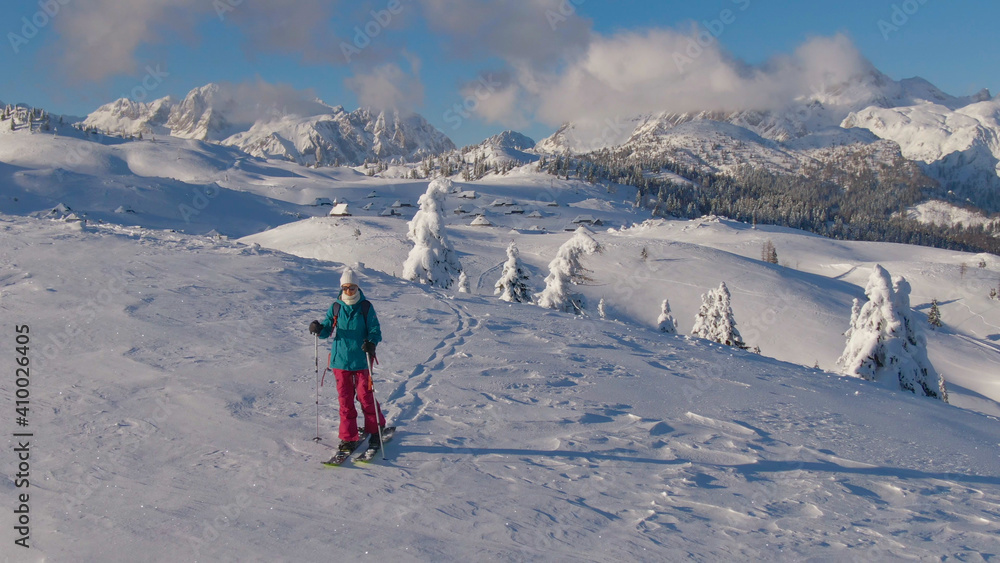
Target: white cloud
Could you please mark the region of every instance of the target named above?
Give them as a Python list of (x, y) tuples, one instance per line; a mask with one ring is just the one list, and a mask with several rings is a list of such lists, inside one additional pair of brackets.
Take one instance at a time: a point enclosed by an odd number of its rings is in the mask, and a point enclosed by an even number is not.
[(522, 80), (522, 88), (534, 95), (535, 117), (551, 124), (585, 118), (597, 119), (657, 112), (730, 111), (745, 109), (776, 109), (827, 85), (839, 83), (871, 68), (849, 39), (841, 35), (809, 40), (792, 54), (776, 58), (761, 66), (750, 66), (734, 58), (715, 42), (699, 45), (697, 36), (670, 30), (656, 29), (641, 33), (629, 32), (594, 39), (583, 54), (556, 73), (532, 73), (529, 80)]
[(329, 107), (319, 101), (312, 90), (298, 90), (289, 85), (268, 83), (258, 78), (256, 81), (233, 84), (226, 83), (220, 84), (220, 96), (232, 101), (233, 113), (227, 116), (231, 121), (252, 123), (268, 115), (283, 116), (287, 115), (310, 116), (329, 113)]
[(481, 74), (480, 78), (463, 86), (461, 92), (463, 99), (462, 108), (467, 109), (487, 123), (499, 123), (507, 127), (516, 128), (527, 126), (531, 123), (528, 116), (524, 110), (524, 98), (521, 87), (510, 79), (509, 73), (503, 72), (490, 72)]
[(226, 24), (237, 26), (245, 36), (244, 49), (248, 54), (279, 52), (297, 54), (306, 60), (343, 64), (338, 41), (330, 29), (330, 22), (337, 2), (330, 0), (270, 0), (266, 2), (222, 0), (74, 0), (54, 22), (59, 37), (55, 47), (58, 59), (72, 77), (79, 80), (97, 82), (114, 75), (134, 73), (140, 66), (136, 59), (136, 53), (142, 46), (159, 44), (169, 34), (176, 34), (192, 42), (198, 41), (199, 27), (204, 21), (219, 18)]
[(450, 43), (450, 51), (458, 57), (495, 56), (510, 62), (526, 63), (541, 68), (557, 65), (571, 52), (585, 48), (590, 39), (591, 23), (576, 13), (575, 2), (568, 0), (494, 0), (489, 2), (462, 0), (421, 0), (426, 20), (430, 28), (443, 34)]
[[(339, 46), (340, 40), (332, 28), (331, 22), (341, 9), (338, 0), (269, 0), (265, 2), (248, 0), (244, 0), (222, 15), (224, 21), (233, 23), (246, 35), (244, 50), (251, 54), (262, 53), (282, 53), (300, 56), (307, 61), (341, 65), (344, 61)], [(224, 4), (234, 4), (237, 0), (216, 0)], [(213, 3), (206, 0), (202, 3)]]
[[(421, 60), (397, 46), (400, 37), (383, 31), (420, 23), (435, 31), (453, 57), (487, 61), (494, 69), (501, 60), (509, 77), (485, 96), (477, 96), (474, 113), (484, 121), (520, 127), (535, 119), (551, 124), (586, 118), (597, 119), (664, 111), (766, 109), (780, 105), (823, 85), (837, 83), (871, 67), (846, 36), (811, 39), (795, 51), (758, 66), (746, 65), (724, 50), (712, 36), (666, 28), (599, 35), (592, 30), (592, 22), (576, 13), (575, 0), (402, 0), (401, 8), (390, 15), (388, 0), (360, 0), (351, 4), (334, 0), (274, 0), (267, 2), (222, 0), (75, 0), (55, 22), (62, 59), (76, 78), (98, 83), (115, 74), (142, 72), (135, 53), (142, 47), (156, 44), (176, 34), (195, 40), (204, 20), (221, 17), (225, 24), (239, 27), (245, 38), (244, 49), (248, 55), (277, 52), (297, 55), (307, 61), (346, 65), (341, 44), (359, 29), (377, 32), (359, 58), (350, 62), (356, 74), (345, 82), (362, 104), (380, 108), (414, 109), (423, 103), (425, 87), (421, 81)], [(477, 92), (475, 81), (458, 92), (465, 97)], [(284, 92), (278, 98), (293, 99)]]
[(65, 8), (65, 12), (54, 18), (55, 28), (59, 34), (58, 50), (61, 54), (60, 60), (71, 77), (79, 80), (100, 81), (112, 75), (133, 72), (139, 67), (134, 54), (140, 45), (158, 42), (165, 31), (183, 33), (193, 28), (198, 19), (211, 10), (211, 3), (198, 0), (137, 0), (126, 2), (114, 0), (77, 0)]
[(420, 69), (419, 60), (409, 54), (412, 73), (405, 71), (397, 63), (387, 63), (376, 67), (368, 72), (359, 72), (350, 78), (346, 80), (346, 84), (356, 95), (360, 104), (377, 109), (394, 109), (404, 111), (409, 111), (423, 103), (424, 93), (424, 88), (419, 76), (415, 73)]

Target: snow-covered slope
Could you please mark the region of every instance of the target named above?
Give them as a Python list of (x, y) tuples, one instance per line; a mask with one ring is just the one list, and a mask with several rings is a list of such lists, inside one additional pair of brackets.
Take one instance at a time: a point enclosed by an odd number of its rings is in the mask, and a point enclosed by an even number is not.
[[(593, 227), (607, 252), (586, 260), (593, 283), (577, 288), (595, 305), (602, 297), (612, 319), (654, 328), (660, 302), (668, 298), (682, 333), (689, 334), (702, 294), (724, 281), (733, 293), (733, 308), (745, 340), (767, 356), (837, 372), (836, 358), (843, 352), (853, 298), (861, 298), (870, 269), (876, 262), (909, 280), (913, 288), (912, 302), (916, 310), (926, 312), (932, 299), (939, 300), (947, 328), (930, 333), (931, 359), (954, 387), (954, 403), (1000, 416), (1000, 382), (996, 378), (1000, 355), (993, 336), (1000, 332), (1000, 306), (988, 297), (1000, 271), (1000, 262), (991, 256), (893, 244), (836, 241), (788, 229), (748, 225), (715, 219), (643, 222), (648, 215), (636, 214), (628, 204), (609, 201), (606, 188), (534, 174), (526, 167), (507, 176), (490, 176), (480, 182), (459, 183), (445, 205), (451, 235), (461, 239), (462, 266), (472, 281), (473, 293), (491, 295), (509, 242), (515, 241), (532, 275), (532, 289), (541, 292), (548, 265), (577, 220), (601, 220), (603, 227)], [(365, 200), (374, 205), (345, 220), (321, 218), (292, 223), (244, 239), (305, 257), (348, 263), (356, 260), (387, 274), (399, 273), (411, 245), (403, 236), (413, 208), (398, 208), (401, 217), (378, 217), (395, 200), (414, 202), (425, 188), (426, 182), (392, 186), (392, 192)], [(769, 238), (775, 244), (782, 267), (760, 262), (761, 248)], [(613, 197), (624, 202), (635, 198), (632, 189), (617, 187)], [(472, 215), (483, 214), (492, 227), (473, 226)], [(372, 253), (366, 241), (379, 247)], [(643, 247), (650, 259), (641, 260)]]
[(267, 161), (250, 156), (234, 147), (167, 136), (147, 137), (141, 141), (125, 141), (121, 138), (87, 134), (68, 126), (53, 134), (30, 134), (24, 127), (15, 132), (0, 130), (0, 211), (19, 214), (44, 213), (63, 203), (81, 218), (154, 228), (171, 228), (198, 234), (214, 230), (228, 236), (242, 236), (302, 218), (327, 213), (328, 209), (311, 206), (319, 196), (359, 202), (372, 188), (363, 175), (349, 168), (307, 168), (278, 160)]
[[(401, 427), (385, 461), (326, 470), (320, 464), (336, 441), (336, 402), (329, 384), (317, 394), (314, 347), (305, 325), (328, 308), (342, 266), (212, 239), (164, 232), (0, 216), (0, 305), (9, 324), (30, 327), (30, 488), (4, 480), (5, 497), (30, 493), (30, 550), (5, 548), (18, 561), (66, 560), (145, 561), (212, 560), (321, 560), (372, 557), (402, 561), (453, 560), (987, 560), (995, 551), (1000, 485), (996, 472), (1000, 428), (994, 418), (868, 384), (632, 324), (575, 317), (477, 295), (434, 292), (364, 267), (361, 283), (383, 322), (375, 389), (391, 421)], [(691, 260), (653, 255), (676, 285), (703, 280)], [(687, 236), (726, 245), (726, 237), (711, 224), (690, 229)], [(357, 250), (376, 259), (389, 239), (363, 236)], [(782, 321), (800, 326), (798, 345), (811, 346), (806, 310)], [(461, 249), (491, 237), (454, 229)], [(882, 248), (844, 246), (845, 257), (863, 259)], [(14, 473), (13, 441), (2, 456), (6, 476)], [(13, 381), (0, 382), (3, 401), (13, 409)], [(18, 532), (3, 525), (0, 542), (11, 547)], [(3, 356), (13, 366), (13, 345)]]
[[(127, 142), (118, 139), (102, 138), (108, 144), (81, 138), (26, 133), (0, 136), (0, 211), (21, 214), (45, 214), (61, 204), (82, 219), (198, 233), (218, 232), (230, 236), (242, 236), (307, 216), (311, 210), (293, 201), (284, 201), (252, 192), (251, 176), (240, 169), (246, 156), (234, 149), (179, 139)], [(262, 163), (248, 163), (243, 167), (252, 172), (270, 174), (279, 179), (288, 172)]]
[(982, 213), (972, 210), (955, 206), (946, 202), (935, 200), (931, 200), (915, 206), (907, 211), (906, 215), (911, 218), (927, 224), (942, 225), (986, 226), (1000, 219), (1000, 218), (987, 216)]
[(396, 111), (375, 111), (366, 107), (347, 113), (341, 106), (331, 107), (319, 101), (297, 104), (290, 109), (273, 100), (260, 100), (243, 94), (240, 90), (215, 84), (209, 84), (192, 90), (180, 103), (166, 97), (146, 105), (123, 99), (101, 107), (83, 121), (84, 125), (112, 133), (136, 134), (143, 131), (158, 133), (166, 132), (175, 137), (209, 141), (237, 147), (255, 156), (280, 158), (304, 165), (359, 165), (370, 159), (410, 161), (455, 149), (450, 139), (417, 114), (406, 114)]

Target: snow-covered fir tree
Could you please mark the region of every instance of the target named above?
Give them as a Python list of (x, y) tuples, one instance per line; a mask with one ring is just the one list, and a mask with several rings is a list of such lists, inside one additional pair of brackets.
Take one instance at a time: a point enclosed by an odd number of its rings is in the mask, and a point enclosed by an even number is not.
[(607, 315), (605, 299), (602, 297), (599, 301), (597, 309), (598, 311), (599, 318), (606, 319)]
[(928, 316), (928, 322), (931, 326), (935, 328), (939, 328), (943, 326), (939, 305), (936, 299), (932, 299), (931, 307)]
[(540, 307), (582, 314), (586, 306), (583, 295), (572, 291), (570, 286), (587, 281), (586, 270), (581, 262), (583, 256), (602, 252), (603, 248), (593, 237), (591, 232), (585, 226), (580, 226), (572, 237), (558, 249), (556, 257), (549, 263), (549, 274), (545, 279), (546, 287), (537, 297), (537, 303)]
[(731, 295), (724, 281), (717, 289), (709, 291), (702, 295), (702, 304), (695, 320), (691, 335), (730, 346), (746, 349), (747, 345), (743, 342), (742, 337), (736, 327), (736, 323), (731, 306)]
[(676, 322), (671, 313), (670, 305), (668, 300), (664, 300), (661, 305), (661, 312), (657, 320), (658, 330), (667, 334), (677, 334), (677, 329)]
[(892, 278), (885, 269), (876, 263), (865, 290), (868, 301), (862, 305), (857, 299), (853, 308), (851, 326), (845, 334), (847, 341), (844, 352), (838, 361), (846, 375), (876, 382), (890, 388), (898, 388), (920, 395), (946, 400), (946, 395), (941, 378), (932, 367), (927, 357), (926, 342), (915, 321), (909, 300), (910, 286), (903, 277)]
[(930, 363), (927, 353), (926, 338), (918, 323), (910, 302), (911, 285), (901, 276), (894, 276), (892, 280), (895, 307), (903, 325), (902, 352), (910, 361), (902, 361), (899, 368), (899, 380), (901, 388), (914, 393), (945, 400), (940, 391), (943, 385), (942, 379)]
[(527, 283), (530, 278), (520, 261), (519, 252), (514, 242), (511, 242), (507, 249), (507, 260), (504, 264), (500, 279), (495, 283), (495, 293), (501, 300), (509, 302), (522, 302), (527, 303), (531, 302), (531, 295)]
[(459, 274), (458, 285), (458, 289), (460, 293), (470, 293), (470, 283), (466, 274), (464, 270)]
[(449, 288), (462, 270), (456, 253), (445, 235), (444, 201), (453, 184), (450, 179), (440, 178), (429, 183), (426, 193), (421, 196), (418, 201), (419, 209), (412, 220), (408, 224), (408, 237), (414, 244), (403, 266), (402, 276), (405, 279), (443, 288)]

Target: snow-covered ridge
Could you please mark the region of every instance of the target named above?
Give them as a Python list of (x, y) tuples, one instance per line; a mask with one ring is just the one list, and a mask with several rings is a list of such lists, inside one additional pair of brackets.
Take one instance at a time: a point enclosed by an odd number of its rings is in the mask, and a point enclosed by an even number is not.
[(624, 147), (641, 156), (657, 155), (671, 157), (682, 163), (715, 172), (725, 172), (738, 164), (748, 164), (783, 173), (801, 173), (805, 169), (837, 160), (850, 153), (872, 153), (866, 146), (883, 143), (878, 149), (888, 163), (901, 154), (904, 158), (921, 162), (926, 172), (958, 197), (991, 209), (1000, 208), (1000, 103), (985, 90), (969, 97), (950, 96), (919, 77), (896, 81), (873, 69), (843, 84), (829, 85), (797, 100), (782, 110), (745, 110), (730, 112), (663, 113), (631, 116), (600, 122), (582, 121), (564, 124), (553, 135), (536, 144), (536, 151), (560, 155), (567, 151), (579, 154), (614, 147)]
[(882, 138), (898, 143), (904, 157), (925, 163), (931, 175), (943, 183), (944, 187), (978, 202), (987, 201), (995, 208), (1000, 199), (1000, 99), (995, 98), (976, 102), (960, 107), (931, 103), (886, 108), (872, 107), (852, 113), (845, 118), (842, 127), (863, 127)]
[(105, 132), (122, 136), (136, 135), (169, 134), (166, 124), (170, 117), (175, 101), (170, 96), (147, 103), (137, 102), (124, 98), (102, 106), (89, 115), (80, 123), (86, 127), (92, 127)]
[(419, 115), (401, 113), (397, 111), (375, 111), (369, 108), (362, 108), (348, 113), (340, 106), (330, 109), (330, 113), (307, 117), (292, 116), (258, 121), (249, 129), (225, 139), (221, 143), (238, 147), (252, 155), (267, 158), (281, 158), (305, 165), (359, 165), (368, 160), (409, 162), (454, 149), (454, 144)]
[(319, 101), (297, 103), (289, 109), (276, 101), (264, 102), (247, 99), (231, 88), (210, 84), (194, 89), (179, 103), (168, 97), (148, 103), (139, 103), (124, 99), (103, 106), (87, 117), (81, 124), (115, 134), (135, 135), (156, 133), (235, 146), (255, 156), (280, 158), (304, 165), (359, 165), (368, 160), (409, 161), (455, 149), (453, 142), (420, 116), (392, 110), (380, 111), (364, 108), (347, 113), (342, 106), (329, 106)]
[(525, 151), (531, 151), (536, 144), (534, 140), (518, 132), (508, 130), (490, 137), (477, 145), (461, 148), (462, 161), (472, 164), (479, 163), (485, 163), (492, 167), (502, 168), (503, 167), (524, 164), (537, 160), (537, 155)]

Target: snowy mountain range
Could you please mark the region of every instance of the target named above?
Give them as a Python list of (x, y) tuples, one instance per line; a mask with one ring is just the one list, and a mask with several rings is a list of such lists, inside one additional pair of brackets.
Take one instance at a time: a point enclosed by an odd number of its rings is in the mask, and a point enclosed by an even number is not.
[(147, 103), (121, 99), (101, 107), (84, 119), (82, 125), (115, 134), (156, 134), (207, 141), (237, 147), (254, 156), (285, 159), (302, 165), (359, 165), (368, 160), (411, 161), (454, 149), (452, 141), (417, 114), (389, 110), (378, 111), (363, 107), (349, 113), (341, 106), (329, 106), (320, 101), (298, 102), (291, 109), (277, 101), (263, 103), (259, 100), (247, 100), (231, 87), (210, 84), (193, 90), (181, 101), (166, 97)]
[(984, 90), (971, 97), (949, 96), (922, 78), (895, 81), (874, 69), (845, 83), (825, 87), (778, 110), (746, 110), (733, 112), (661, 113), (563, 124), (553, 135), (539, 142), (535, 150), (555, 154), (571, 153), (580, 154), (608, 148), (625, 148), (638, 158), (653, 156), (666, 157), (707, 171), (724, 172), (746, 164), (782, 173), (802, 173), (805, 168), (859, 155), (863, 159), (875, 154), (886, 163), (899, 156), (922, 163), (925, 173), (942, 183), (942, 193), (949, 191), (989, 210), (1000, 210), (1000, 100)]
[[(706, 171), (725, 172), (746, 164), (784, 174), (803, 174), (829, 163), (856, 160), (888, 163), (901, 158), (919, 162), (925, 173), (941, 185), (935, 196), (978, 206), (990, 211), (1000, 211), (1000, 100), (984, 90), (972, 96), (952, 97), (920, 77), (896, 81), (873, 68), (843, 83), (826, 85), (777, 109), (747, 109), (730, 112), (707, 111), (684, 113), (668, 112), (569, 122), (532, 147), (521, 134), (507, 131), (463, 152), (464, 162), (487, 162), (494, 166), (530, 162), (540, 154), (583, 154), (607, 148), (623, 149), (638, 158), (661, 157)], [(145, 103), (121, 99), (98, 108), (81, 125), (120, 135), (153, 134), (208, 141), (233, 146), (257, 157), (285, 159), (302, 165), (359, 165), (367, 161), (408, 162), (456, 150), (450, 139), (417, 114), (361, 108), (351, 112), (316, 100), (247, 97), (234, 86), (211, 84), (194, 89), (180, 102), (169, 97)]]

